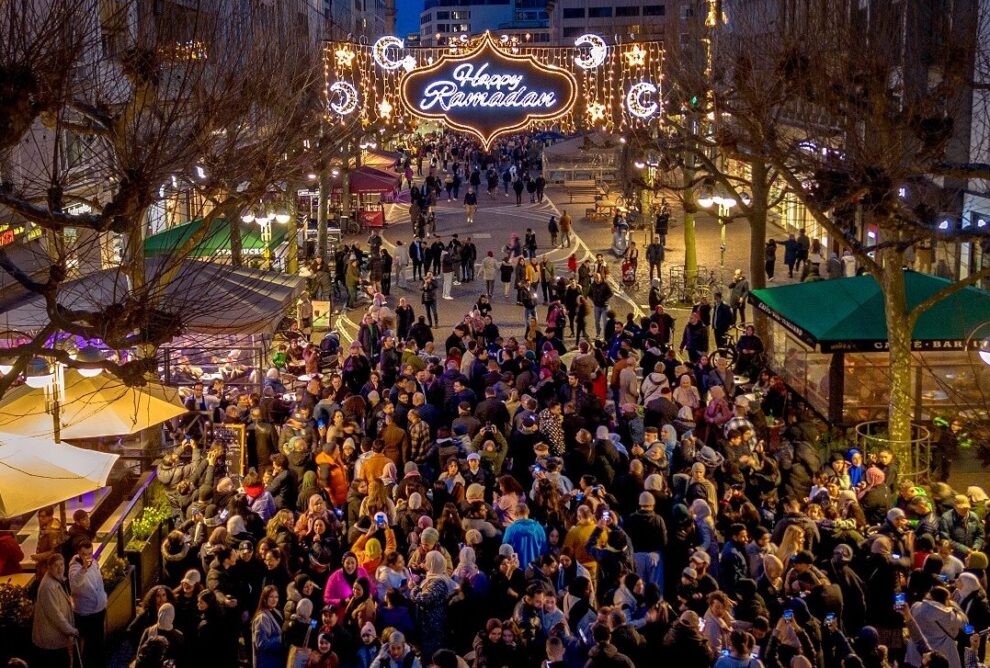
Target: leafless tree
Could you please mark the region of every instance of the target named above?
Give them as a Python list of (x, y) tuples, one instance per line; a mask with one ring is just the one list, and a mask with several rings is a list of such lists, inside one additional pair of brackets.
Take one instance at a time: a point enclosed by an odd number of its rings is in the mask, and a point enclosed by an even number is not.
[[(322, 69), (318, 47), (306, 43), (295, 15), (281, 4), (260, 1), (204, 0), (193, 7), (167, 2), (159, 12), (146, 0), (122, 0), (112, 3), (89, 0), (11, 0), (0, 8), (0, 173), (0, 213), (22, 217), (46, 232), (48, 257), (32, 259), (32, 267), (0, 248), (0, 268), (21, 293), (44, 297), (49, 322), (38, 331), (22, 334), (8, 354), (15, 359), (14, 369), (0, 380), (0, 395), (19, 376), (31, 358), (39, 355), (74, 366), (68, 353), (48, 346), (54, 335), (65, 333), (103, 341), (110, 349), (140, 349), (144, 353), (128, 363), (103, 362), (104, 368), (130, 384), (140, 384), (154, 367), (153, 350), (182, 333), (190, 317), (221, 306), (202, 293), (178, 295), (167, 289), (179, 266), (218, 217), (236, 225), (242, 207), (262, 200), (321, 157), (309, 154), (309, 140), (318, 136), (323, 113), (321, 102)], [(145, 271), (146, 214), (171, 186), (199, 195), (204, 225), (150, 274)], [(107, 234), (122, 238), (121, 278), (130, 288), (107, 295), (68, 293), (65, 289), (80, 255), (106, 243)], [(12, 148), (46, 134), (54, 136), (52, 153), (10, 179), (3, 167)], [(80, 192), (73, 180), (83, 166), (106, 184), (109, 195), (99, 199)], [(346, 128), (336, 128), (320, 146), (327, 151)], [(70, 204), (86, 204), (87, 213), (69, 212)], [(75, 245), (65, 234), (68, 228), (79, 232)], [(77, 140), (66, 150), (66, 136)]]
[[(763, 248), (768, 202), (763, 191), (773, 178), (795, 195), (840, 251), (849, 247), (861, 267), (876, 279), (884, 294), (890, 356), (889, 430), (893, 441), (910, 440), (913, 401), (911, 396), (912, 332), (920, 314), (941, 300), (989, 275), (990, 270), (977, 271), (909, 309), (903, 271), (913, 253), (932, 244), (941, 212), (958, 209), (967, 178), (986, 176), (981, 165), (967, 164), (969, 130), (988, 125), (986, 109), (972, 106), (974, 72), (986, 59), (987, 40), (978, 39), (987, 16), (959, 7), (954, 14), (928, 10), (928, 3), (784, 2), (777, 0), (724, 0), (712, 30), (712, 68), (701, 82), (690, 68), (673, 69), (672, 88), (697, 104), (690, 114), (670, 108), (670, 126), (691, 149), (692, 160), (725, 188), (738, 188), (738, 182), (718, 164), (725, 157), (738, 159), (749, 165), (752, 203), (744, 213), (754, 229), (753, 255)], [(868, 227), (879, 231), (875, 240), (865, 239), (861, 232)], [(754, 277), (763, 270), (754, 262)]]

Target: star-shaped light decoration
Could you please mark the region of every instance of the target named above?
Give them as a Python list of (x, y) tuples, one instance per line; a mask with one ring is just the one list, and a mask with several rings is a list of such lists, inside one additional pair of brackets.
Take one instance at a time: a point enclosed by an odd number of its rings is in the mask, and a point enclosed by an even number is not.
[(386, 98), (379, 103), (378, 107), (379, 115), (384, 118), (389, 118), (393, 110), (393, 106)]
[(597, 102), (592, 102), (587, 105), (587, 114), (591, 122), (593, 123), (604, 120), (605, 116), (606, 108), (604, 104)]
[(355, 52), (351, 50), (346, 46), (343, 46), (334, 51), (336, 61), (344, 67), (351, 67), (352, 64), (355, 57)]
[(403, 69), (407, 72), (411, 72), (416, 67), (416, 61), (414, 57), (410, 55), (411, 56), (407, 56), (401, 61)]
[(625, 52), (625, 57), (629, 66), (641, 66), (645, 64), (647, 52), (637, 43), (633, 48)]

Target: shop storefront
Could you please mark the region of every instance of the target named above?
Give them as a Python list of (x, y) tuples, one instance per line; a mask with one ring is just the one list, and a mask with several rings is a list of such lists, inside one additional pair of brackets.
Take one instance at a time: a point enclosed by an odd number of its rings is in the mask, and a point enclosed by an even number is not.
[[(890, 383), (886, 328), (881, 291), (872, 277), (862, 276), (776, 287), (752, 292), (749, 301), (772, 321), (770, 340), (766, 342), (769, 364), (817, 413), (839, 425), (886, 419)], [(973, 335), (990, 316), (990, 293), (967, 287), (939, 303), (920, 317), (913, 333), (915, 420), (924, 423), (940, 415), (961, 413), (978, 417), (986, 413), (990, 394), (990, 368), (978, 356), (979, 339)], [(947, 281), (921, 273), (907, 272), (906, 283), (909, 307), (947, 285)]]

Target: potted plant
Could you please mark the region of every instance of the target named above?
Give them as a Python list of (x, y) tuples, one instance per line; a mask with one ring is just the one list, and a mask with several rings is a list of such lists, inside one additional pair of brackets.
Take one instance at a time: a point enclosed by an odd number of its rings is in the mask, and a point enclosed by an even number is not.
[(136, 597), (134, 591), (133, 573), (134, 567), (114, 552), (104, 562), (101, 567), (105, 591), (108, 595), (107, 604), (106, 629), (108, 634), (114, 633), (126, 627), (134, 616), (134, 602)]
[(0, 660), (6, 661), (10, 658), (16, 656), (25, 656), (24, 652), (31, 650), (31, 624), (33, 613), (33, 603), (25, 587), (8, 582), (0, 582), (0, 636), (4, 639), (0, 646)]
[(130, 539), (125, 547), (125, 551), (131, 564), (137, 569), (137, 578), (140, 594), (148, 590), (155, 582), (159, 576), (161, 568), (161, 561), (160, 552), (162, 536), (161, 525), (171, 519), (172, 515), (171, 509), (161, 506), (152, 505), (145, 507), (141, 514), (130, 523)]

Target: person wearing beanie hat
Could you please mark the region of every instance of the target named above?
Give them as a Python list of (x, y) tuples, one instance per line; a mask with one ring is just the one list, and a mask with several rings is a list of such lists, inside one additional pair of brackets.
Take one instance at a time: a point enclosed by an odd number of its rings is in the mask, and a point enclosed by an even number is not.
[[(360, 629), (359, 636), (360, 641), (357, 647), (355, 661), (358, 661), (357, 665), (366, 666), (372, 665), (384, 651), (382, 643), (379, 639), (377, 631), (373, 623), (369, 621), (363, 624)], [(338, 644), (339, 647), (345, 647), (350, 646), (352, 636), (348, 636), (346, 641), (341, 640)], [(334, 636), (338, 635), (336, 628)]]
[(632, 544), (633, 550), (633, 559), (636, 574), (644, 580), (644, 584), (656, 584), (662, 592), (664, 588), (664, 576), (663, 551), (667, 546), (667, 529), (663, 518), (655, 512), (655, 497), (650, 491), (644, 491), (638, 496), (639, 508), (627, 516), (623, 528)]

